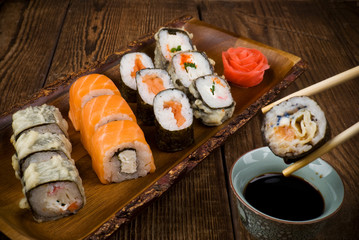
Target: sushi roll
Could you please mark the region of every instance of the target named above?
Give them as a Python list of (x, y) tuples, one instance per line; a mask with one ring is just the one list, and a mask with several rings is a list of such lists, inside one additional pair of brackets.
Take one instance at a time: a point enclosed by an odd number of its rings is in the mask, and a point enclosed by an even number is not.
[(328, 137), (327, 124), (325, 114), (316, 102), (308, 97), (303, 96), (301, 97), (293, 97), (275, 106), (265, 114), (262, 127), (262, 131), (265, 142), (266, 142), (275, 155), (283, 158), (285, 162), (289, 163), (308, 154), (324, 143)]
[(195, 50), (195, 48), (192, 43), (192, 35), (183, 29), (169, 28), (164, 27), (157, 32), (154, 37), (156, 41), (155, 54), (154, 60), (156, 68), (166, 69), (174, 54), (182, 51)]
[(62, 117), (61, 113), (56, 107), (49, 105), (44, 104), (40, 106), (31, 106), (22, 110), (20, 110), (13, 114), (12, 119), (12, 128), (14, 133), (12, 137), (12, 142), (15, 142), (22, 133), (30, 128), (39, 132), (50, 132), (60, 134), (67, 134), (68, 129), (68, 125), (66, 121)]
[(163, 90), (174, 87), (172, 83), (171, 79), (169, 75), (165, 70), (159, 69), (143, 69), (138, 71), (136, 76), (136, 80), (138, 89), (137, 94), (137, 115), (144, 125), (153, 125), (154, 123), (153, 100), (156, 94)]
[(155, 117), (156, 141), (159, 148), (164, 151), (171, 152), (182, 150), (194, 142), (193, 124), (193, 112), (188, 99), (185, 93), (177, 89), (173, 88), (162, 91), (155, 96), (153, 105)]
[(230, 87), (226, 80), (216, 75), (208, 75), (203, 77), (200, 77), (193, 81), (189, 88), (189, 91), (192, 97), (192, 105), (194, 112), (194, 116), (199, 119), (201, 119), (204, 124), (210, 126), (217, 126), (222, 124), (226, 120), (230, 118), (233, 114), (235, 107), (235, 103), (233, 99), (231, 94)]
[(69, 117), (76, 131), (80, 131), (81, 119), (81, 113), (82, 109), (87, 102), (93, 98), (98, 96), (105, 95), (114, 95), (116, 94), (121, 95), (115, 84), (109, 78), (104, 75), (100, 74), (91, 74), (82, 77), (76, 80), (72, 85), (69, 92), (69, 107), (70, 105), (69, 113)]
[(131, 52), (133, 53), (128, 53), (124, 55), (121, 59), (120, 64), (120, 72), (121, 78), (120, 87), (120, 91), (122, 95), (126, 101), (131, 103), (136, 102), (136, 94), (137, 88), (136, 79), (135, 79), (137, 71), (146, 68), (154, 68), (152, 60), (147, 54), (140, 52)]
[[(72, 146), (67, 137), (67, 123), (62, 117), (58, 109), (52, 106), (44, 105), (37, 107), (30, 107), (16, 112), (13, 116), (13, 135), (11, 140), (16, 151), (12, 158), (12, 163), (16, 176), (21, 181), (25, 198), (20, 201), (20, 208), (30, 208), (32, 212), (34, 219), (39, 222), (54, 220), (76, 213), (83, 207), (86, 201), (82, 181), (71, 157)], [(23, 118), (24, 124), (18, 122)]]
[(114, 121), (106, 124), (97, 129), (92, 139), (92, 149), (91, 154), (92, 162), (92, 166), (102, 184), (107, 184), (117, 182), (121, 182), (125, 180), (134, 179), (145, 176), (150, 172), (155, 172), (155, 165), (151, 150), (145, 139), (145, 137), (141, 129), (136, 122), (127, 120), (121, 120), (119, 121)]
[(181, 52), (174, 55), (168, 67), (168, 72), (170, 75), (172, 80), (175, 87), (183, 91), (187, 94), (188, 92), (188, 88), (192, 82), (196, 78), (214, 73), (213, 66), (211, 62), (208, 58), (205, 53), (194, 51), (188, 51), (184, 52)]
[(86, 150), (90, 153), (91, 140), (94, 133), (98, 128), (107, 123), (112, 121), (125, 120), (130, 120), (136, 122), (136, 118), (130, 107), (126, 101), (119, 95), (104, 95), (92, 99), (86, 103), (82, 111), (82, 122), (80, 130), (81, 134), (81, 140)]
[(46, 133), (41, 133), (31, 130), (30, 130), (20, 136), (14, 144), (14, 146), (16, 153), (12, 160), (13, 166), (16, 171), (16, 175), (21, 178), (24, 170), (22, 166), (29, 165), (32, 161), (42, 159), (41, 153), (39, 157), (34, 154), (51, 151), (54, 152), (61, 152), (69, 158), (71, 157), (72, 146), (69, 140), (62, 134), (56, 134), (48, 132)]
[(85, 204), (85, 196), (82, 181), (72, 159), (64, 158), (60, 155), (55, 154), (46, 161), (32, 162), (25, 170), (23, 178), (23, 192), (25, 193), (26, 199), (21, 203), (24, 205), (30, 207), (34, 218), (37, 222), (39, 222), (54, 220), (77, 213)]

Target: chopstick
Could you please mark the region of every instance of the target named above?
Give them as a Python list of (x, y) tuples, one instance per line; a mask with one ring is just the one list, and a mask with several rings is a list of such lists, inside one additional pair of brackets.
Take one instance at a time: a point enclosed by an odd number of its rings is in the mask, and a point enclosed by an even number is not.
[(308, 87), (293, 93), (277, 101), (266, 106), (261, 109), (263, 113), (263, 114), (267, 112), (273, 107), (278, 104), (290, 98), (297, 96), (310, 96), (335, 86), (344, 82), (350, 80), (354, 78), (359, 77), (359, 66), (353, 68), (322, 81), (312, 85)]
[(356, 123), (341, 133), (336, 136), (326, 143), (321, 147), (302, 159), (294, 163), (288, 167), (283, 170), (282, 172), (284, 176), (288, 176), (292, 174), (294, 172), (305, 166), (315, 160), (319, 157), (328, 152), (335, 147), (349, 139), (355, 135), (359, 133), (359, 122)]

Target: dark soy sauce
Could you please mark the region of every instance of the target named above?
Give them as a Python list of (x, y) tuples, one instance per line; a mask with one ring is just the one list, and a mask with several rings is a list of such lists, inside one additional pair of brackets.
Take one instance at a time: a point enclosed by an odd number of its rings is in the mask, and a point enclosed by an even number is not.
[(285, 220), (298, 221), (303, 221), (313, 219), (321, 215), (324, 210), (324, 200), (320, 192), (309, 183), (298, 177), (292, 176), (286, 177), (279, 173), (268, 173), (255, 178), (249, 182), (244, 191), (245, 199), (256, 209), (270, 216)]

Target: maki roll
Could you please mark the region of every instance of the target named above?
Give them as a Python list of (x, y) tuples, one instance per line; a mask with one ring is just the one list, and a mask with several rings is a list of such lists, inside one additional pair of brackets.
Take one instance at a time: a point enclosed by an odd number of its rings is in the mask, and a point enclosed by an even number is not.
[[(16, 151), (12, 158), (12, 163), (16, 177), (20, 179), (23, 187), (23, 191), (25, 198), (20, 201), (20, 208), (30, 208), (32, 212), (34, 219), (39, 222), (54, 220), (76, 213), (83, 207), (86, 201), (81, 179), (73, 161), (70, 156), (72, 148), (71, 144), (67, 137), (67, 123), (62, 117), (58, 109), (54, 107), (45, 104), (38, 107), (32, 107), (16, 112), (13, 116), (13, 135), (11, 140)], [(23, 123), (19, 122), (22, 118)]]
[(233, 99), (231, 94), (230, 87), (225, 79), (221, 78), (216, 75), (209, 75), (200, 77), (193, 81), (189, 88), (189, 91), (192, 97), (192, 105), (194, 112), (194, 117), (201, 119), (204, 124), (210, 126), (217, 126), (222, 124), (226, 120), (232, 116), (235, 108), (235, 103)]
[(187, 94), (188, 92), (188, 88), (194, 79), (199, 78), (197, 77), (213, 74), (213, 66), (208, 58), (205, 53), (194, 51), (187, 51), (185, 52), (181, 52), (174, 55), (168, 67), (168, 72), (170, 75), (175, 87), (183, 91)]
[(69, 92), (69, 107), (70, 105), (69, 113), (69, 117), (76, 131), (80, 131), (81, 119), (81, 113), (82, 109), (87, 102), (93, 98), (98, 96), (105, 95), (114, 95), (116, 94), (121, 95), (115, 84), (109, 78), (104, 75), (100, 74), (91, 74), (82, 77), (76, 80), (72, 85)]
[(74, 161), (55, 154), (45, 161), (33, 162), (27, 167), (22, 178), (23, 184), (23, 191), (27, 199), (20, 203), (25, 206), (28, 205), (32, 211), (34, 219), (39, 222), (54, 220), (77, 213), (82, 208), (85, 203), (84, 190), (82, 185), (82, 181), (75, 166)]
[(47, 151), (57, 152), (61, 152), (65, 155), (70, 158), (70, 154), (72, 150), (72, 147), (70, 142), (64, 135), (60, 134), (61, 135), (48, 132), (46, 133), (41, 133), (31, 130), (21, 135), (13, 144), (17, 154), (13, 158), (13, 163), (14, 169), (18, 170), (17, 174), (21, 177), (24, 170), (21, 166), (29, 165), (32, 161), (43, 159), (40, 153), (40, 157), (35, 155), (36, 153), (49, 152)]
[(171, 152), (182, 150), (194, 142), (193, 124), (193, 112), (188, 99), (185, 93), (177, 89), (168, 89), (162, 91), (155, 96), (153, 105), (155, 117), (156, 137), (158, 148), (164, 151)]
[(293, 97), (275, 106), (265, 114), (262, 129), (263, 136), (265, 141), (273, 152), (276, 155), (283, 158), (285, 162), (290, 163), (302, 157), (311, 152), (324, 143), (328, 136), (327, 123), (324, 112), (322, 110), (316, 102), (308, 97), (303, 96), (301, 97)]
[(31, 106), (25, 109), (20, 110), (13, 114), (12, 118), (13, 120), (12, 124), (12, 128), (14, 133), (11, 139), (14, 143), (20, 135), (30, 128), (39, 132), (49, 132), (61, 134), (67, 134), (68, 129), (68, 125), (66, 121), (62, 117), (61, 113), (56, 107), (49, 105), (44, 104), (40, 106)]
[(82, 143), (87, 151), (90, 152), (91, 141), (92, 137), (97, 129), (103, 125), (107, 124), (108, 122), (122, 120), (130, 120), (136, 122), (136, 118), (130, 107), (126, 101), (119, 95), (104, 95), (92, 99), (86, 103), (82, 111), (82, 124), (80, 129), (81, 135), (81, 139)]
[(146, 141), (143, 133), (139, 126), (134, 121), (124, 120), (114, 121), (101, 126), (94, 134), (92, 141), (91, 155), (92, 161), (92, 166), (102, 184), (108, 184), (114, 182), (121, 182), (125, 180), (146, 176), (150, 172), (155, 172), (155, 167), (154, 160), (152, 155), (152, 151)]
[(120, 72), (121, 78), (120, 87), (120, 91), (125, 100), (131, 103), (136, 102), (136, 92), (137, 88), (136, 79), (135, 79), (137, 71), (146, 68), (154, 68), (152, 60), (147, 54), (139, 52), (131, 52), (133, 53), (128, 53), (124, 55), (121, 59), (120, 64)]
[(195, 50), (191, 38), (193, 36), (186, 31), (181, 29), (171, 28), (162, 28), (154, 35), (156, 42), (155, 55), (154, 59), (155, 65), (158, 68), (166, 69), (174, 54), (182, 51)]
[(137, 94), (137, 115), (142, 122), (146, 125), (151, 125), (154, 123), (153, 100), (156, 94), (163, 90), (174, 87), (172, 83), (171, 79), (169, 75), (165, 70), (159, 69), (143, 69), (138, 71), (136, 76), (136, 80), (138, 89)]

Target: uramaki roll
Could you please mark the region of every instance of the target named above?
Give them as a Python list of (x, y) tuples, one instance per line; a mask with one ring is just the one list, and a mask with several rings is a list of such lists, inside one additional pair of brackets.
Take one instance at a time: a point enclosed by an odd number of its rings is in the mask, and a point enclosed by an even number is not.
[(108, 184), (114, 182), (121, 182), (125, 180), (146, 176), (150, 172), (155, 172), (155, 165), (151, 150), (145, 139), (145, 137), (141, 129), (136, 122), (127, 120), (122, 120), (120, 121), (114, 121), (106, 124), (97, 129), (92, 139), (92, 151), (91, 149), (92, 166), (102, 184)]
[(117, 94), (121, 95), (115, 84), (109, 78), (104, 75), (100, 74), (91, 74), (82, 77), (76, 80), (72, 85), (69, 92), (69, 104), (70, 108), (69, 113), (69, 117), (72, 122), (74, 127), (76, 131), (80, 131), (81, 119), (81, 113), (82, 109), (87, 102), (93, 98), (98, 96), (105, 95), (113, 95)]
[(82, 111), (82, 122), (80, 130), (81, 134), (81, 141), (86, 149), (90, 154), (91, 139), (97, 129), (108, 122), (120, 120), (130, 120), (136, 122), (136, 118), (130, 107), (126, 101), (119, 95), (104, 95), (92, 99), (86, 103)]

